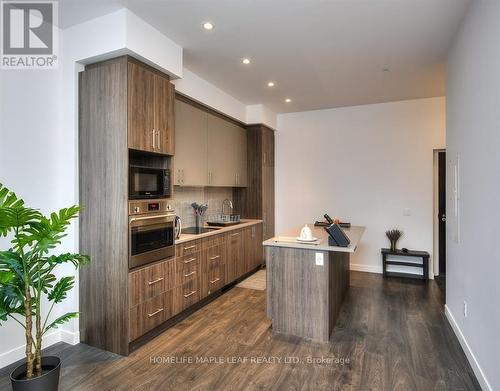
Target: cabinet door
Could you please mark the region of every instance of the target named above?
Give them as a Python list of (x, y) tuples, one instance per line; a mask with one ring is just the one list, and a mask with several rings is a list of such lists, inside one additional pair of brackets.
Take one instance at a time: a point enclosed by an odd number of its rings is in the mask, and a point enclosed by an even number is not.
[(262, 129), (262, 157), (263, 161), (262, 170), (262, 208), (263, 230), (263, 238), (266, 240), (274, 236), (274, 224), (275, 226), (274, 215), (275, 208), (274, 191), (275, 188), (274, 183), (274, 166), (275, 162), (274, 147), (274, 131), (267, 129)]
[(264, 256), (263, 255), (263, 244), (262, 246), (263, 238), (263, 228), (262, 224), (258, 224), (252, 227), (252, 234), (253, 254), (253, 265), (252, 270), (262, 265)]
[(247, 187), (247, 130), (238, 126), (233, 127), (235, 135), (234, 139), (235, 151), (235, 156), (236, 176), (237, 174), (236, 182), (236, 186), (241, 187)]
[(221, 288), (225, 285), (225, 249), (224, 244), (219, 244), (206, 249), (203, 252), (202, 263), (203, 261), (202, 272), (201, 299), (207, 296)]
[(174, 184), (184, 186), (205, 186), (207, 182), (207, 113), (179, 100), (175, 100), (175, 117), (176, 125), (175, 140), (174, 175)]
[(208, 139), (207, 150), (208, 184), (211, 186), (236, 186), (236, 181), (237, 166), (235, 159), (235, 134), (233, 124), (216, 116), (208, 114)]
[(174, 113), (175, 91), (175, 86), (169, 82), (168, 78), (159, 75), (155, 75), (155, 123), (154, 128), (156, 132), (157, 139), (156, 144), (157, 152), (164, 154), (173, 155), (174, 153)]
[(241, 231), (233, 231), (228, 234), (226, 241), (227, 248), (226, 257), (226, 283), (229, 283), (233, 281), (243, 274), (244, 272), (245, 263), (243, 255), (243, 240)]
[(154, 90), (155, 82), (155, 74), (143, 67), (130, 61), (128, 64), (128, 147), (132, 149), (144, 151), (156, 152), (156, 137), (154, 128), (155, 114), (154, 100), (155, 96)]

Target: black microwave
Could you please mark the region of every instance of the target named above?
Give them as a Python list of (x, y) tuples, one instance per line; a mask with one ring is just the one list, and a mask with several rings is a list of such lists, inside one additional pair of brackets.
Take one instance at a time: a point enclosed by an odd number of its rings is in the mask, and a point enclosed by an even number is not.
[(131, 164), (129, 174), (129, 199), (143, 199), (166, 198), (170, 197), (171, 182), (170, 177), (170, 169), (162, 169), (140, 166), (132, 166)]

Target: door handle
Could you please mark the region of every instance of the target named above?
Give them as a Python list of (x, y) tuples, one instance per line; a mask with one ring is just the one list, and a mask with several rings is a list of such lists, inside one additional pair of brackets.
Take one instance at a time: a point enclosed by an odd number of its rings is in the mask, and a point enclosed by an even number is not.
[(446, 216), (444, 213), (441, 217), (441, 221), (444, 222), (446, 222)]
[(157, 283), (163, 281), (163, 279), (165, 278), (161, 277), (157, 279), (152, 281), (148, 281), (148, 285), (152, 285)]
[(159, 309), (153, 312), (154, 313), (149, 313), (148, 316), (150, 318), (162, 312), (163, 310), (164, 312), (164, 308), (159, 308)]

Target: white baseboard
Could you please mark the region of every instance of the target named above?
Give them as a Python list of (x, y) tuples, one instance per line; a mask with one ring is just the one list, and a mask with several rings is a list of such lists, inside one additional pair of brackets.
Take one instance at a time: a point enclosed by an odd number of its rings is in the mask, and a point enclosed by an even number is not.
[(373, 265), (355, 264), (351, 263), (350, 266), (351, 270), (355, 271), (366, 272), (371, 273), (382, 274), (382, 266), (380, 265)]
[(80, 336), (79, 331), (75, 332), (73, 332), (66, 330), (62, 329), (60, 330), (61, 336), (61, 341), (69, 344), (74, 345), (78, 344), (80, 341)]
[[(48, 347), (58, 342), (65, 342), (69, 344), (74, 345), (79, 343), (79, 332), (71, 332), (66, 330), (60, 329), (62, 330), (56, 330), (53, 332), (44, 336), (43, 341), (43, 348)], [(0, 354), (0, 369), (5, 367), (25, 357), (25, 344), (24, 344), (9, 351)]]
[(478, 381), (482, 389), (486, 391), (491, 391), (493, 390), (488, 381), (478, 362), (461, 330), (456, 321), (451, 311), (447, 305), (445, 305), (445, 314), (450, 324), (462, 347)]

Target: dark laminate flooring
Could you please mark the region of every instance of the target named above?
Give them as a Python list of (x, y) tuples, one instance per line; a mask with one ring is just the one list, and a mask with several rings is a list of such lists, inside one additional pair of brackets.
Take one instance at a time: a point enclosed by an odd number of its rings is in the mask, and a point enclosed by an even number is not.
[[(293, 338), (271, 337), (270, 321), (265, 318), (265, 291), (234, 288), (141, 348), (126, 358), (83, 345), (71, 346), (60, 342), (46, 350), (46, 354), (58, 354), (63, 360), (60, 390), (218, 390), (455, 390), (480, 390), (479, 386), (460, 346), (443, 314), (443, 292), (433, 280), (427, 285), (420, 281), (396, 278), (384, 280), (380, 275), (352, 272), (351, 286), (330, 343), (325, 345), (310, 343)], [(8, 373), (10, 368), (0, 370), (0, 390), (9, 389)], [(219, 362), (195, 362), (198, 360), (215, 360)], [(164, 363), (153, 363), (159, 357)]]

